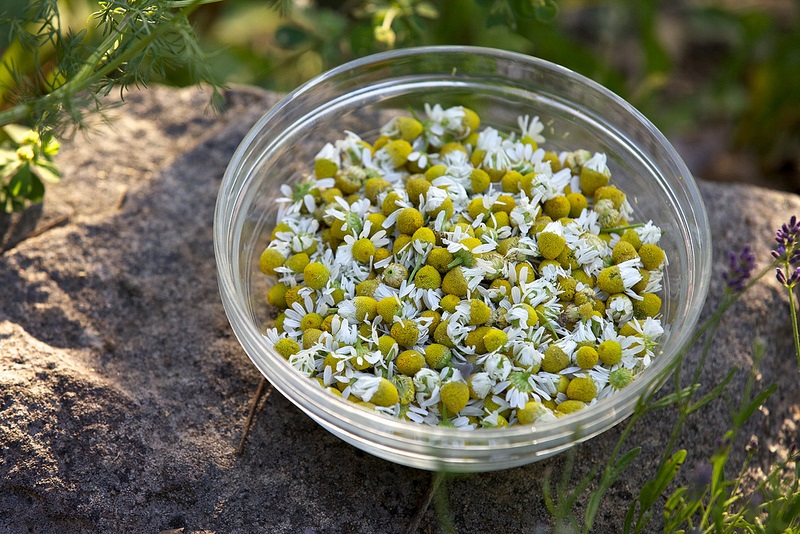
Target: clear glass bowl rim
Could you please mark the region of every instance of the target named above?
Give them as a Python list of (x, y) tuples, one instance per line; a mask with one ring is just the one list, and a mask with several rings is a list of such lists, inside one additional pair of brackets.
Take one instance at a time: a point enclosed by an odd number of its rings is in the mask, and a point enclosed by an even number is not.
[[(686, 328), (673, 334), (670, 353), (661, 353), (646, 371), (647, 376), (636, 380), (628, 387), (586, 409), (554, 422), (534, 425), (516, 425), (508, 428), (468, 431), (423, 425), (397, 420), (377, 414), (336, 398), (300, 374), (268, 346), (266, 339), (253, 322), (245, 304), (236, 298), (235, 284), (236, 262), (230, 262), (231, 228), (226, 210), (231, 204), (231, 186), (249, 155), (248, 148), (263, 130), (301, 95), (344, 74), (389, 61), (425, 54), (473, 54), (526, 64), (530, 67), (554, 71), (600, 94), (645, 126), (656, 139), (683, 176), (684, 193), (693, 203), (691, 222), (696, 223), (696, 236), (699, 242), (710, 245), (710, 227), (699, 190), (687, 167), (670, 143), (652, 123), (630, 104), (603, 86), (562, 66), (532, 56), (490, 48), (466, 46), (426, 46), (382, 52), (351, 61), (317, 76), (288, 94), (257, 121), (238, 146), (224, 174), (214, 214), (214, 244), (220, 292), (224, 308), (236, 336), (250, 358), (263, 374), (274, 384), (273, 377), (292, 384), (295, 394), (288, 394), (282, 386), (277, 388), (289, 399), (314, 418), (305, 403), (310, 403), (331, 416), (329, 422), (339, 419), (363, 430), (362, 439), (379, 434), (391, 440), (410, 440), (418, 444), (430, 443), (435, 449), (436, 443), (463, 440), (471, 442), (464, 450), (473, 448), (527, 446), (541, 438), (550, 437), (587, 426), (595, 419), (621, 410), (629, 412), (636, 401), (649, 391), (660, 386), (668, 375), (668, 366), (686, 346), (699, 317), (709, 287), (710, 269), (702, 268), (711, 264), (711, 246), (703, 246), (691, 252), (697, 283), (692, 286), (693, 303), (684, 317)], [(275, 365), (268, 367), (262, 358), (270, 357)], [(620, 416), (610, 427), (624, 419)]]

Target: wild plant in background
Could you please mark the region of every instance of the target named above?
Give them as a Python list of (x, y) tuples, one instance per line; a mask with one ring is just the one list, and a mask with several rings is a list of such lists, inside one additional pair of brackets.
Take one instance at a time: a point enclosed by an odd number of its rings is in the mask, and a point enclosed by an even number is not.
[[(212, 104), (221, 105), (219, 85), (208, 66), (207, 56), (201, 49), (188, 17), (199, 6), (216, 0), (119, 0), (101, 1), (91, 19), (96, 28), (77, 31), (63, 24), (57, 0), (36, 0), (31, 2), (11, 2), (0, 9), (0, 44), (4, 45), (0, 66), (0, 126), (5, 127), (4, 151), (0, 157), (0, 210), (8, 212), (23, 209), (28, 203), (40, 201), (44, 193), (44, 181), (55, 181), (59, 174), (51, 162), (56, 146), (52, 138), (70, 134), (88, 126), (87, 117), (103, 112), (107, 105), (105, 98), (115, 87), (122, 92), (133, 86), (145, 86), (174, 67), (184, 67), (190, 71), (194, 82), (208, 82), (214, 89)], [(21, 124), (27, 127), (22, 134)]]
[(786, 75), (800, 68), (796, 42), (800, 42), (800, 3), (787, 1), (754, 3), (740, 2), (606, 2), (539, 0), (353, 0), (349, 1), (227, 0), (224, 5), (204, 10), (204, 36), (216, 46), (226, 45), (213, 65), (230, 80), (285, 92), (329, 68), (361, 56), (391, 48), (442, 44), (487, 46), (536, 56), (562, 65), (591, 78), (628, 100), (667, 134), (703, 134), (711, 123), (716, 132), (731, 130), (725, 149), (752, 153), (768, 177), (800, 191), (800, 115), (796, 96), (800, 90), (800, 77)]
[(798, 365), (800, 368), (800, 337), (798, 330), (797, 318), (794, 300), (794, 287), (800, 283), (800, 223), (795, 216), (792, 216), (788, 223), (781, 226), (776, 233), (776, 241), (778, 246), (771, 252), (777, 264), (776, 271), (776, 276), (779, 282), (786, 288), (789, 301), (795, 347)]
[(54, 183), (59, 181), (60, 174), (52, 159), (58, 151), (60, 145), (49, 131), (43, 136), (32, 130), (11, 123), (0, 128), (0, 213), (18, 211), (24, 208), (27, 202), (35, 203), (42, 200), (46, 182)]

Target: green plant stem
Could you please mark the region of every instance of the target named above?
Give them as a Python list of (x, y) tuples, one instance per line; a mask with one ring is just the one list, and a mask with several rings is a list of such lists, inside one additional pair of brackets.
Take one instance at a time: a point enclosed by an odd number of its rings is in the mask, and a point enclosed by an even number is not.
[[(694, 371), (691, 384), (697, 384), (709, 351), (722, 317), (729, 307), (733, 304), (757, 282), (774, 269), (777, 262), (773, 261), (750, 279), (741, 292), (735, 293), (726, 293), (714, 314), (704, 322), (692, 338), (687, 346), (687, 350), (695, 345), (704, 334), (709, 333), (699, 360)], [(693, 393), (689, 393), (688, 398), (679, 400), (679, 411), (678, 420), (673, 428), (669, 441), (662, 457), (662, 463), (670, 457), (685, 422), (688, 417), (690, 403)], [(680, 391), (680, 373), (678, 369), (675, 375), (675, 381), (676, 391)], [(685, 350), (680, 358), (679, 369), (686, 352)]]
[(425, 513), (429, 507), (434, 497), (440, 486), (445, 479), (447, 475), (446, 473), (437, 471), (432, 475), (431, 482), (428, 489), (423, 497), (422, 501), (415, 515), (405, 531), (405, 534), (416, 534), (419, 528), (419, 525)]
[[(130, 15), (126, 15), (115, 30), (97, 47), (87, 60), (85, 64), (75, 76), (54, 90), (40, 98), (40, 105), (44, 107), (68, 98), (87, 89), (100, 80), (109, 75), (126, 63), (129, 59), (142, 51), (163, 33), (170, 30), (170, 25), (165, 23), (157, 24), (152, 32), (142, 39), (135, 41), (131, 47), (126, 51), (107, 63), (103, 63), (103, 58), (113, 51), (116, 44), (123, 35), (122, 31), (129, 23)], [(0, 125), (4, 125), (22, 121), (29, 117), (36, 106), (35, 101), (21, 104), (0, 112)], [(184, 5), (174, 17), (187, 17), (202, 4), (217, 0), (194, 0), (187, 4), (182, 2), (175, 5)]]
[(612, 233), (622, 231), (629, 229), (633, 229), (645, 226), (643, 223), (637, 223), (633, 224), (622, 226), (610, 228), (601, 228), (599, 233)]
[(800, 335), (798, 331), (797, 314), (793, 294), (793, 287), (787, 287), (788, 298), (789, 300), (790, 313), (793, 331), (794, 343), (798, 367), (799, 372), (800, 370)]

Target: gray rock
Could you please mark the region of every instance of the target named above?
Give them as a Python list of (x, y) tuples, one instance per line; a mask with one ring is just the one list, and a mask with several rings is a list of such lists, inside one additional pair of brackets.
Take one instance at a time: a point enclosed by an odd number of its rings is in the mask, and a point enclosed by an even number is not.
[[(205, 111), (208, 94), (202, 91), (156, 88), (129, 94), (115, 121), (90, 138), (64, 143), (59, 160), (65, 179), (49, 190), (40, 228), (34, 237), (11, 244), (0, 262), (0, 532), (374, 532), (402, 532), (412, 520), (432, 475), (372, 457), (331, 436), (276, 392), (261, 403), (243, 457), (234, 455), (249, 401), (261, 378), (232, 335), (219, 300), (213, 254), (211, 223), (218, 185), (229, 158), (250, 125), (278, 100), (275, 95), (244, 89), (228, 91), (229, 113), (218, 117)], [(734, 444), (739, 460), (752, 433), (762, 441), (755, 467), (766, 468), (785, 449), (798, 421), (798, 371), (793, 352), (786, 296), (770, 273), (723, 320), (700, 379), (706, 392), (732, 367), (749, 368), (752, 338), (761, 337), (768, 343), (757, 384), (779, 383), (779, 388)], [(461, 532), (521, 532), (552, 524), (542, 499), (541, 479), (548, 471), (557, 480), (566, 468), (568, 454), (522, 468), (448, 479), (447, 488), (454, 526)], [(748, 244), (763, 265), (768, 262), (774, 229), (800, 208), (800, 197), (753, 187), (701, 183), (714, 232), (714, 279), (703, 317), (709, 317), (723, 295), (726, 250)], [(642, 453), (625, 477), (611, 488), (597, 518), (596, 532), (615, 532), (642, 483), (651, 475), (676, 418), (674, 409), (653, 413), (635, 426), (626, 447), (642, 446)], [(690, 450), (680, 481), (690, 481), (696, 468), (705, 464), (730, 424), (727, 404), (717, 401), (688, 421), (678, 446)], [(620, 426), (578, 447), (573, 455), (576, 477), (604, 461), (622, 431)], [(422, 532), (440, 531), (440, 522), (433, 508), (421, 519)], [(730, 395), (733, 402), (744, 380), (744, 371), (735, 377)], [(701, 351), (690, 351), (685, 366), (692, 369)]]

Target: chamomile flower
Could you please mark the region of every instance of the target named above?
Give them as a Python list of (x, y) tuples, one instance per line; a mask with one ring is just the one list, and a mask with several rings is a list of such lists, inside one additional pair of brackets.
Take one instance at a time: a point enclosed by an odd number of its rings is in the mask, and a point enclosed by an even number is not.
[(638, 349), (636, 355), (642, 358), (642, 364), (645, 366), (649, 365), (651, 359), (652, 359), (659, 340), (664, 333), (664, 329), (660, 320), (648, 317), (643, 321), (633, 320), (629, 323), (637, 335), (633, 341), (632, 346)]
[(482, 364), (489, 377), (497, 381), (505, 381), (511, 373), (513, 366), (510, 361), (505, 355), (498, 353), (490, 353), (478, 360), (478, 362)]
[(356, 134), (346, 130), (346, 138), (336, 141), (334, 149), (338, 153), (341, 160), (340, 165), (341, 168), (362, 164), (370, 158), (370, 150), (367, 144)]
[(308, 349), (302, 350), (290, 356), (289, 361), (290, 365), (301, 374), (306, 377), (310, 377), (316, 372), (315, 357), (315, 350), (312, 348)]
[(431, 145), (435, 147), (440, 147), (448, 136), (458, 139), (462, 138), (469, 134), (469, 128), (464, 123), (465, 113), (465, 109), (460, 106), (444, 109), (439, 103), (432, 106), (425, 104), (425, 112), (429, 119), (427, 128), (428, 136)]
[(423, 368), (414, 375), (413, 382), (415, 387), (417, 403), (424, 408), (428, 408), (439, 402), (440, 398), (440, 392), (442, 381), (439, 373), (433, 369)]
[(595, 153), (592, 157), (582, 164), (583, 167), (587, 168), (596, 172), (604, 174), (608, 173), (607, 160), (607, 156), (602, 153)]
[(512, 210), (509, 217), (513, 225), (517, 227), (522, 235), (526, 235), (535, 224), (538, 216), (541, 211), (539, 205), (542, 197), (537, 194), (532, 199), (528, 199), (528, 197), (523, 194)]
[(661, 229), (653, 224), (652, 221), (648, 221), (645, 225), (634, 229), (639, 237), (642, 244), (657, 244), (661, 237), (662, 233)]
[(527, 138), (538, 144), (545, 143), (545, 138), (540, 134), (544, 129), (544, 125), (540, 120), (538, 116), (530, 117), (529, 114), (518, 118), (518, 123), (520, 130), (520, 136), (523, 140)]

